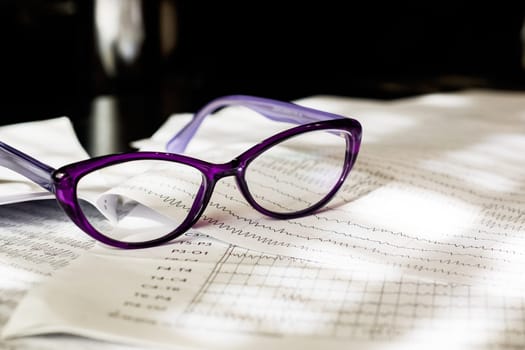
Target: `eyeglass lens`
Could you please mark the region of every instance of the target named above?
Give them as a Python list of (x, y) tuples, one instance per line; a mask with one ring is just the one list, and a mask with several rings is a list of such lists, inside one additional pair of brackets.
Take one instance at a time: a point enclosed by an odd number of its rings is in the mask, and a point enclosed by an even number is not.
[(190, 166), (180, 163), (161, 160), (135, 160), (109, 166), (88, 174), (79, 180), (77, 188), (77, 195), (81, 209), (89, 222), (97, 231), (110, 238), (124, 242), (144, 242), (165, 236), (182, 224), (188, 215), (202, 184), (203, 177), (200, 171)]
[(325, 130), (304, 133), (288, 139), (270, 148), (253, 160), (246, 168), (245, 179), (250, 193), (257, 204), (267, 210), (275, 213), (290, 214), (310, 208), (326, 197), (337, 184), (343, 172), (346, 154), (346, 138), (335, 131), (329, 132)]

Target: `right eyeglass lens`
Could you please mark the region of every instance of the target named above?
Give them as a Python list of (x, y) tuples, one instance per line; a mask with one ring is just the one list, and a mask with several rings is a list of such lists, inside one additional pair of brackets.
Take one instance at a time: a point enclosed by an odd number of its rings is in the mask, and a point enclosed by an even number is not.
[(86, 175), (79, 180), (77, 188), (77, 194), (78, 202), (86, 218), (93, 227), (102, 234), (110, 238), (123, 242), (144, 242), (160, 238), (172, 232), (186, 220), (201, 188), (203, 177), (200, 171), (190, 166), (175, 162), (160, 160), (134, 160), (105, 167)]

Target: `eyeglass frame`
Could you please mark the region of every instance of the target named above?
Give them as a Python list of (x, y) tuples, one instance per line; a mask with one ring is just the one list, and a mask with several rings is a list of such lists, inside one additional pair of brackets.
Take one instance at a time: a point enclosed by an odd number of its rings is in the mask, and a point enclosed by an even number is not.
[[(55, 195), (59, 205), (74, 223), (83, 231), (96, 240), (110, 246), (125, 249), (131, 249), (153, 247), (170, 241), (178, 237), (191, 228), (198, 220), (208, 205), (216, 183), (221, 179), (228, 176), (234, 176), (241, 193), (251, 206), (264, 215), (280, 219), (291, 219), (311, 214), (325, 205), (334, 197), (347, 177), (355, 162), (360, 148), (362, 133), (362, 126), (357, 120), (339, 115), (299, 105), (294, 103), (247, 95), (231, 95), (217, 98), (204, 106), (195, 114), (191, 121), (166, 143), (166, 152), (148, 152), (142, 151), (103, 155), (62, 166), (57, 169), (45, 164), (5, 143), (0, 141), (0, 165), (18, 173)], [(108, 166), (135, 160), (159, 160), (176, 162), (197, 169), (203, 176), (203, 180), (196, 195), (191, 208), (185, 220), (172, 231), (161, 237), (147, 241), (135, 242), (124, 242), (106, 236), (93, 227), (84, 214), (78, 201), (76, 188), (79, 180), (89, 173)], [(270, 148), (292, 137), (306, 132), (320, 130), (342, 131), (346, 138), (345, 160), (342, 173), (334, 186), (322, 200), (305, 209), (291, 213), (280, 213), (271, 211), (260, 206), (249, 191), (244, 177), (246, 169), (250, 162)], [(222, 108), (235, 105), (247, 107), (274, 121), (293, 123), (299, 125), (280, 132), (269, 137), (240, 154), (229, 162), (217, 164), (180, 154), (184, 151), (205, 117)]]

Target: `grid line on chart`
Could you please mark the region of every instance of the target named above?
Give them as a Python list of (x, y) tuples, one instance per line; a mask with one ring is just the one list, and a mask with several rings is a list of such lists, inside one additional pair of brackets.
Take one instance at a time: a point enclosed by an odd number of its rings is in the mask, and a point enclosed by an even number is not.
[(484, 343), (513, 346), (525, 344), (525, 305), (522, 297), (496, 297), (487, 291), (460, 284), (444, 284), (384, 274), (373, 276), (369, 273), (325, 267), (305, 261), (256, 253), (231, 245), (212, 271), (206, 282), (177, 323), (177, 327), (197, 327), (205, 329), (275, 336), (311, 336), (361, 340), (388, 340), (394, 337), (412, 336), (418, 334), (450, 336), (451, 324), (457, 334), (477, 334), (476, 339), (467, 337), (467, 341), (477, 342), (483, 339)]

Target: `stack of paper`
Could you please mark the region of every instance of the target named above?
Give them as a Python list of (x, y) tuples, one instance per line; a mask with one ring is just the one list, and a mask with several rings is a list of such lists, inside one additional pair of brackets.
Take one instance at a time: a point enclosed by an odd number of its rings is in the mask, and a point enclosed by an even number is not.
[[(345, 349), (354, 345), (364, 348), (515, 348), (525, 344), (525, 308), (523, 271), (525, 255), (525, 93), (468, 91), (459, 93), (435, 94), (389, 102), (383, 102), (328, 96), (310, 97), (297, 103), (356, 118), (363, 124), (363, 142), (357, 162), (345, 185), (327, 209), (301, 219), (277, 220), (262, 216), (246, 203), (231, 180), (220, 182), (201, 221), (184, 236), (164, 246), (144, 250), (124, 251), (91, 244), (61, 213), (41, 203), (47, 210), (37, 216), (41, 222), (48, 222), (56, 238), (45, 243), (49, 254), (65, 254), (60, 263), (41, 270), (48, 278), (33, 279), (33, 287), (23, 286), (3, 317), (5, 344), (39, 344), (39, 334), (69, 334), (122, 344), (175, 348), (230, 349), (263, 348)], [(231, 107), (207, 119), (188, 148), (188, 154), (211, 161), (228, 161), (252, 144), (290, 125), (276, 123)], [(35, 213), (21, 213), (21, 204), (0, 209), (8, 219), (0, 234), (5, 242), (13, 231), (30, 247), (41, 237), (40, 229), (22, 224)], [(190, 115), (175, 115), (150, 139), (136, 143), (143, 149), (163, 150), (166, 140), (186, 123)], [(33, 256), (26, 249), (17, 256), (8, 252), (7, 244), (0, 249), (4, 269), (12, 275), (2, 290), (13, 294), (17, 273), (27, 270), (15, 260)], [(87, 340), (55, 336), (43, 338), (48, 342), (77, 342), (80, 347), (95, 344)], [(70, 246), (67, 251), (58, 249), (65, 240)], [(29, 292), (10, 314), (27, 288)], [(39, 261), (29, 265), (38, 271)], [(14, 227), (24, 227), (24, 232), (16, 232)], [(92, 346), (114, 346), (110, 342)]]

